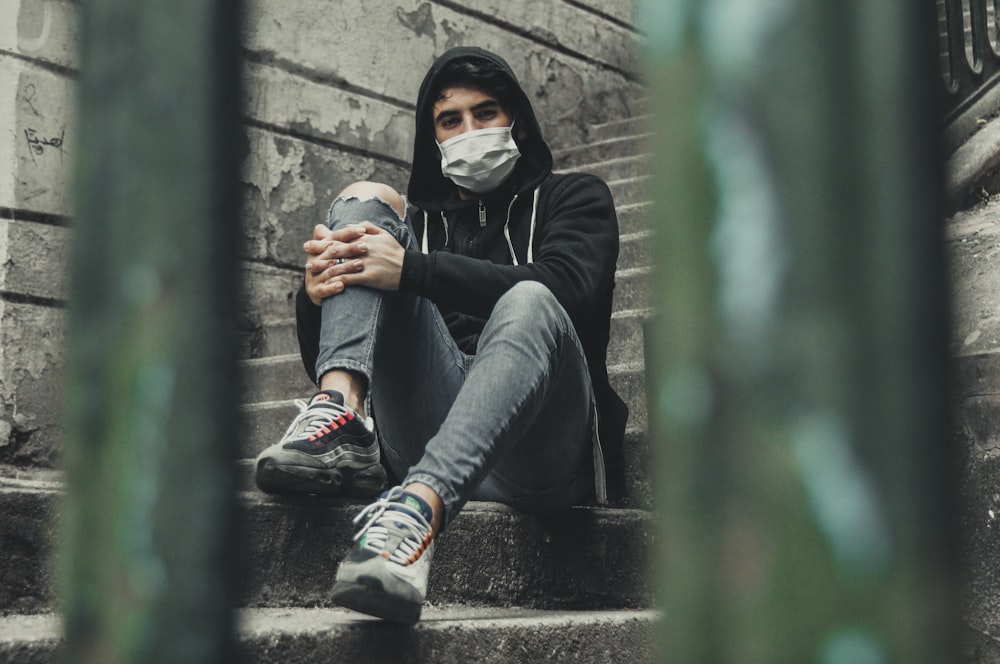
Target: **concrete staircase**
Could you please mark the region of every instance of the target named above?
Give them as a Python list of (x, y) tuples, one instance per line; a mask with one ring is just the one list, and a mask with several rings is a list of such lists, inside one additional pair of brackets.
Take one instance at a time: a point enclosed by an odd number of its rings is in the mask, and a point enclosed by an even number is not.
[[(262, 333), (262, 357), (244, 361), (245, 391), (255, 401), (241, 406), (246, 424), (240, 460), (242, 490), (239, 500), (243, 521), (239, 648), (241, 661), (358, 662), (423, 661), (433, 662), (654, 661), (653, 634), (657, 619), (646, 577), (647, 558), (654, 540), (647, 451), (643, 325), (649, 313), (646, 302), (646, 275), (649, 269), (643, 119), (594, 126), (591, 144), (555, 153), (559, 169), (592, 172), (608, 180), (618, 207), (621, 243), (609, 362), (613, 383), (631, 410), (626, 447), (629, 470), (628, 498), (615, 508), (580, 507), (554, 517), (527, 516), (501, 504), (472, 502), (439, 540), (423, 620), (412, 628), (391, 625), (331, 606), (329, 596), (334, 570), (348, 548), (353, 530), (351, 519), (364, 503), (336, 498), (275, 498), (254, 490), (251, 461), (258, 451), (278, 439), (297, 410), (293, 401), (313, 393), (298, 356), (292, 317), (270, 321)], [(0, 613), (0, 662), (49, 662), (55, 659), (60, 639), (53, 584), (48, 566), (60, 488), (57, 480), (9, 473), (0, 479), (0, 497), (6, 514), (0, 522)]]

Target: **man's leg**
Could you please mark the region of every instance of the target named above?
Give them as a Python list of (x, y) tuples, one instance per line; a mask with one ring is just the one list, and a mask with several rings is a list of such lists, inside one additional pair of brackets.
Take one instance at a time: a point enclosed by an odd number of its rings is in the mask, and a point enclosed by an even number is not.
[[(428, 300), (408, 294), (394, 293), (386, 296), (381, 318), (381, 333), (374, 353), (370, 400), (372, 412), (377, 421), (382, 454), (399, 477), (422, 455), (425, 443), (437, 432), (465, 378), (469, 358), (458, 349), (436, 307)], [(412, 623), (419, 619), (426, 591), (434, 540), (443, 511), (439, 496), (424, 485), (408, 483), (385, 493), (360, 513), (356, 520), (359, 525), (352, 548), (338, 568), (332, 596), (334, 603), (395, 622)]]
[[(407, 623), (418, 621), (426, 590), (434, 535), (457, 514), (470, 496), (506, 502), (528, 510), (549, 512), (577, 504), (590, 495), (593, 486), (592, 427), (592, 399), (586, 363), (571, 322), (552, 294), (540, 284), (527, 282), (513, 287), (497, 304), (484, 332), (465, 382), (436, 435), (432, 437), (402, 483), (358, 515), (364, 525), (355, 537), (355, 544), (338, 569), (333, 598), (338, 604), (390, 620)], [(416, 454), (412, 448), (401, 452), (386, 446), (390, 455)]]
[[(470, 497), (507, 503), (528, 511), (551, 512), (581, 503), (593, 490), (593, 405), (588, 368), (572, 323), (552, 294), (539, 283), (524, 282), (502, 296), (484, 330), (475, 356), (466, 356), (457, 349), (435, 307), (429, 307), (422, 313), (398, 306), (384, 313), (385, 335), (393, 335), (392, 340), (381, 343), (376, 354), (373, 394), (384, 456), (398, 476), (404, 477), (403, 488), (424, 498), (435, 509), (432, 525), (437, 532)], [(426, 338), (419, 339), (413, 330), (422, 330)]]
[[(334, 390), (343, 393), (348, 406), (363, 414), (365, 397), (371, 377), (374, 342), (383, 293), (370, 288), (356, 287), (324, 300), (321, 333), (320, 352), (316, 367), (320, 390)], [(371, 182), (356, 182), (345, 188), (334, 201), (328, 213), (327, 224), (332, 230), (367, 221), (392, 232), (402, 244), (405, 208), (402, 198), (396, 191), (384, 184)]]
[(445, 524), (455, 517), (470, 497), (507, 503), (529, 511), (550, 512), (579, 504), (593, 493), (593, 442), (594, 414), (589, 375), (583, 352), (570, 319), (550, 291), (539, 283), (523, 282), (514, 287), (499, 300), (482, 334), (468, 377), (437, 435), (430, 440), (420, 461), (412, 467), (404, 481), (424, 484), (432, 488), (443, 502)]
[[(432, 304), (412, 295), (388, 293), (365, 287), (350, 287), (339, 294), (326, 298), (322, 303), (319, 352), (316, 369), (321, 389), (293, 422), (280, 442), (261, 453), (257, 461), (257, 484), (265, 491), (283, 493), (336, 493), (350, 495), (375, 495), (386, 482), (371, 421), (365, 417), (365, 395), (373, 377), (375, 351), (383, 331), (389, 338), (403, 330), (412, 332), (416, 341), (420, 338), (418, 330), (430, 327), (432, 341), (439, 341), (438, 328), (429, 317), (438, 314)], [(367, 220), (390, 232), (406, 247), (413, 246), (412, 233), (402, 217), (403, 205), (401, 197), (389, 187), (374, 183), (357, 183), (346, 188), (331, 206), (328, 222), (333, 229)], [(382, 368), (388, 382), (406, 382), (406, 366)], [(451, 348), (436, 351), (447, 370), (454, 365)], [(387, 311), (396, 311), (391, 325), (383, 325), (381, 321)], [(407, 344), (408, 339), (390, 339), (388, 345)], [(427, 371), (429, 381), (440, 372)], [(447, 376), (438, 376), (437, 383), (446, 382)]]
[[(437, 432), (465, 378), (470, 359), (458, 349), (434, 303), (414, 295), (352, 286), (324, 301), (317, 372), (322, 387), (338, 398), (343, 394), (352, 411), (364, 411), (378, 419), (379, 437), (390, 464), (400, 477), (421, 456), (424, 444)], [(413, 622), (418, 618), (425, 594), (435, 529), (443, 510), (437, 495), (427, 487), (412, 483), (388, 491), (358, 516), (360, 528), (347, 559), (338, 570), (333, 600), (349, 607), (400, 622)], [(384, 190), (347, 190), (331, 209), (331, 227), (368, 220), (391, 233), (406, 249), (415, 247), (412, 231), (403, 220), (384, 214), (391, 199)], [(365, 584), (375, 579), (383, 593), (356, 595), (358, 577), (365, 577)]]

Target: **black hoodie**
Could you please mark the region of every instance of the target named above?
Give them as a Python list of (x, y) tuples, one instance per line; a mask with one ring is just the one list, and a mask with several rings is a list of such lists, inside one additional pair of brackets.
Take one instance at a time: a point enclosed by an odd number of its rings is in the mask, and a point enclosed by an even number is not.
[[(417, 104), (413, 162), (408, 190), (408, 215), (419, 243), (426, 238), (428, 253), (406, 252), (399, 289), (424, 296), (436, 303), (461, 350), (474, 354), (480, 333), (498, 298), (517, 282), (531, 280), (546, 285), (569, 314), (585, 351), (595, 394), (609, 499), (621, 496), (624, 484), (623, 441), (628, 409), (609, 384), (606, 365), (615, 270), (618, 254), (618, 225), (611, 194), (605, 182), (589, 174), (552, 174), (552, 155), (542, 136), (530, 102), (507, 63), (501, 57), (479, 48), (461, 47), (448, 50), (433, 64), (420, 87)], [(460, 199), (456, 186), (442, 174), (431, 113), (439, 91), (438, 76), (445, 65), (459, 58), (483, 58), (495, 64), (509, 77), (512, 98), (500, 100), (514, 121), (516, 143), (522, 155), (510, 177), (497, 189), (472, 200)], [(319, 311), (301, 290), (297, 301), (300, 346), (307, 371), (314, 379), (318, 340)], [(528, 263), (530, 237), (533, 257)], [(485, 225), (479, 223), (485, 210)]]

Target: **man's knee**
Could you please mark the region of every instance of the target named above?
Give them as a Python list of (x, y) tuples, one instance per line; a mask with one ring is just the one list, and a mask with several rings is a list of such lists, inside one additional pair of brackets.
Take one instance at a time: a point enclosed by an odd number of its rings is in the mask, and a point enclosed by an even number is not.
[(537, 319), (542, 317), (557, 318), (566, 314), (555, 296), (548, 287), (539, 282), (533, 281), (523, 281), (512, 286), (499, 300), (496, 308), (501, 309), (516, 316), (524, 316), (530, 319)]
[(520, 340), (519, 346), (523, 349), (536, 349), (540, 353), (537, 357), (540, 361), (561, 345), (561, 340), (575, 334), (572, 323), (564, 309), (550, 289), (539, 282), (527, 281), (515, 284), (498, 300), (480, 338), (479, 352), (487, 344), (499, 339)]
[(349, 185), (340, 193), (340, 197), (364, 199), (379, 199), (390, 205), (401, 219), (405, 216), (405, 205), (402, 197), (394, 188), (382, 183), (366, 181), (358, 181)]
[(509, 301), (513, 304), (520, 305), (531, 303), (539, 303), (549, 301), (555, 302), (555, 297), (546, 285), (536, 281), (522, 281), (513, 285), (500, 299)]

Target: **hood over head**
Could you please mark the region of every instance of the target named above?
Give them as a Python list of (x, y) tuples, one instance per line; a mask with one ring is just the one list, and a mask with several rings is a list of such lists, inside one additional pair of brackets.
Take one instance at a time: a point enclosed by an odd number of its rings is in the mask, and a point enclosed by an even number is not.
[[(529, 100), (506, 61), (498, 55), (477, 47), (457, 47), (448, 50), (436, 60), (424, 78), (418, 93), (412, 168), (407, 193), (409, 201), (423, 210), (442, 210), (446, 200), (457, 198), (457, 186), (441, 173), (441, 156), (435, 140), (433, 120), (433, 108), (440, 90), (442, 72), (448, 64), (460, 60), (484, 61), (495, 66), (508, 89), (506, 97), (500, 100), (513, 119), (514, 137), (522, 156), (505, 186), (511, 185), (516, 193), (533, 189), (550, 173), (553, 162), (551, 152), (541, 135), (541, 131)], [(517, 138), (521, 130), (527, 133), (524, 139)]]

